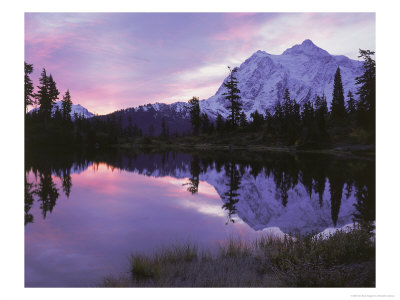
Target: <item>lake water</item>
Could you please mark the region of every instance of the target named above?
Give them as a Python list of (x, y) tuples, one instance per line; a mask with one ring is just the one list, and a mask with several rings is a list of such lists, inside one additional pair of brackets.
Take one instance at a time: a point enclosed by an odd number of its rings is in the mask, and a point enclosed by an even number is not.
[(164, 246), (187, 242), (195, 243), (201, 247), (214, 248), (230, 237), (252, 240), (262, 235), (304, 234), (318, 232), (334, 227), (339, 228), (352, 222), (375, 220), (375, 163), (369, 160), (344, 158), (330, 155), (240, 152), (223, 152), (177, 153), (173, 152), (151, 153), (137, 153), (114, 151), (97, 153), (26, 154), (25, 215), (25, 287), (81, 287), (98, 285), (106, 275), (128, 272), (128, 255), (134, 252), (150, 253)]

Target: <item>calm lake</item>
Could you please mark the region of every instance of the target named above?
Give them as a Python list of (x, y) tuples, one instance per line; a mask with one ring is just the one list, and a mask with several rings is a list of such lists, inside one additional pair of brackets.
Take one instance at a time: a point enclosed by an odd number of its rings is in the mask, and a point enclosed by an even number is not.
[(252, 240), (261, 235), (305, 234), (321, 232), (328, 228), (342, 227), (353, 222), (375, 220), (375, 162), (370, 160), (311, 154), (296, 154), (269, 152), (217, 152), (182, 153), (174, 152), (142, 153), (114, 151), (108, 152), (84, 153), (59, 153), (51, 155), (26, 153), (25, 214), (25, 287), (88, 287), (100, 284), (105, 276), (129, 271), (128, 257), (132, 252), (151, 253), (163, 246), (188, 242), (196, 243), (200, 247), (216, 248), (218, 244), (231, 237)]

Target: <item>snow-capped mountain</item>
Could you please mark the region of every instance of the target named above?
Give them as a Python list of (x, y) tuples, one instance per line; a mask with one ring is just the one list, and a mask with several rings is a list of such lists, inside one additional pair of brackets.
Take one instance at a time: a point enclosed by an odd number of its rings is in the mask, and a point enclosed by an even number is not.
[[(332, 97), (333, 84), (336, 68), (340, 68), (345, 97), (350, 90), (355, 94), (356, 88), (354, 79), (362, 74), (363, 70), (361, 61), (352, 60), (342, 55), (332, 55), (317, 46), (310, 40), (305, 40), (302, 44), (296, 45), (286, 50), (280, 55), (275, 55), (262, 51), (257, 51), (238, 67), (236, 75), (241, 97), (242, 107), (247, 116), (256, 110), (261, 113), (275, 104), (277, 100), (282, 100), (285, 89), (289, 90), (291, 97), (296, 99), (297, 103), (303, 103), (308, 100), (314, 101), (317, 95), (325, 94), (329, 108)], [(225, 117), (229, 114), (226, 108), (228, 104), (223, 95), (227, 90), (222, 83), (216, 94), (208, 99), (201, 101), (201, 109), (210, 116), (214, 117), (219, 113)], [(229, 80), (229, 75), (224, 81)]]
[[(332, 98), (334, 76), (338, 67), (340, 68), (345, 97), (350, 90), (354, 96), (357, 89), (355, 78), (363, 73), (363, 62), (350, 59), (342, 55), (332, 55), (317, 46), (310, 40), (305, 41), (286, 50), (280, 55), (275, 55), (262, 51), (257, 51), (239, 66), (236, 75), (241, 97), (242, 107), (248, 118), (256, 110), (264, 115), (266, 110), (272, 108), (277, 100), (282, 100), (285, 90), (289, 90), (291, 97), (301, 104), (308, 100), (314, 101), (317, 95), (321, 96), (325, 94), (329, 108)], [(122, 117), (123, 126), (127, 126), (129, 116), (145, 135), (149, 133), (151, 127), (154, 134), (160, 134), (162, 119), (166, 121), (171, 133), (188, 133), (191, 129), (190, 118), (186, 102), (176, 102), (171, 104), (157, 103), (144, 105), (134, 108), (130, 108), (112, 113)], [(215, 120), (218, 113), (225, 118), (229, 115), (227, 100), (222, 96), (226, 91), (223, 83), (230, 79), (228, 75), (215, 94), (211, 97), (200, 101), (201, 112), (207, 114), (209, 118)]]
[[(75, 118), (75, 114), (84, 118), (90, 118), (94, 116), (94, 114), (90, 112), (84, 107), (79, 104), (73, 104), (71, 108), (71, 114), (70, 112), (71, 118), (73, 121)], [(54, 103), (52, 107), (52, 112), (54, 115), (54, 113), (58, 108), (61, 112), (62, 108), (62, 101), (58, 101)], [(34, 108), (36, 109), (32, 109), (29, 113), (31, 114), (34, 112), (38, 110), (38, 108)]]

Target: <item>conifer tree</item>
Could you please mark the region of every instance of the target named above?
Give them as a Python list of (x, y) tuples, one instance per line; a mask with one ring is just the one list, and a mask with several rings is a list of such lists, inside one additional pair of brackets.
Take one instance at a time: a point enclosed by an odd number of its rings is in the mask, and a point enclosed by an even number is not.
[(356, 111), (356, 102), (351, 91), (349, 91), (347, 95), (348, 100), (347, 101), (347, 113), (350, 114), (354, 114)]
[(275, 105), (274, 108), (274, 119), (279, 122), (281, 122), (283, 118), (283, 111), (282, 106), (279, 100), (278, 100)]
[(62, 99), (62, 111), (63, 119), (66, 120), (71, 120), (70, 113), (71, 115), (72, 107), (72, 103), (70, 93), (68, 89)]
[(286, 89), (285, 92), (283, 100), (283, 108), (282, 106), (283, 112), (283, 117), (285, 120), (286, 121), (289, 119), (292, 114), (293, 108), (292, 102), (290, 98), (290, 94), (288, 89)]
[(344, 95), (343, 88), (340, 71), (340, 70), (339, 66), (335, 74), (334, 80), (333, 97), (331, 105), (331, 115), (333, 120), (341, 119), (345, 116), (346, 112), (344, 100)]
[(302, 115), (302, 119), (303, 125), (307, 127), (311, 127), (313, 125), (314, 119), (314, 109), (313, 104), (309, 101), (307, 101), (303, 106)]
[(270, 111), (270, 109), (266, 109), (265, 119), (266, 127), (267, 131), (271, 129), (273, 120), (273, 117)]
[(60, 93), (59, 92), (56, 86), (56, 84), (54, 80), (53, 79), (52, 75), (50, 73), (50, 75), (48, 79), (49, 88), (48, 86), (49, 96), (51, 101), (51, 105), (53, 105), (56, 101), (57, 100)]
[(359, 95), (358, 110), (363, 124), (370, 128), (375, 128), (375, 113), (376, 91), (376, 65), (375, 60), (371, 57), (376, 53), (373, 51), (360, 49), (359, 52), (360, 53), (359, 57), (364, 59), (364, 65), (363, 63), (364, 73), (360, 76), (355, 78), (356, 84), (360, 86), (355, 94)]
[(258, 113), (258, 111), (257, 110), (250, 114), (252, 119), (251, 126), (252, 126), (254, 130), (259, 130), (264, 120), (264, 118), (262, 114)]
[(224, 87), (228, 88), (227, 89), (227, 92), (223, 94), (225, 97), (229, 102), (229, 104), (227, 108), (230, 110), (230, 115), (228, 116), (228, 120), (230, 121), (232, 128), (238, 127), (237, 126), (239, 122), (239, 118), (242, 104), (239, 102), (240, 96), (240, 91), (237, 86), (238, 82), (236, 77), (235, 76), (236, 71), (237, 73), (237, 68), (231, 69), (228, 65), (228, 68), (230, 72), (230, 76), (228, 81), (224, 83)]
[(246, 114), (242, 111), (240, 114), (239, 119), (239, 123), (240, 127), (244, 128), (248, 126), (248, 122), (246, 116)]
[(39, 81), (40, 85), (38, 87), (37, 85), (38, 91), (36, 95), (35, 93), (35, 96), (39, 105), (39, 112), (41, 116), (44, 120), (46, 125), (47, 120), (51, 118), (51, 112), (52, 106), (51, 99), (49, 93), (49, 77), (47, 76), (45, 68), (43, 68)]
[(27, 64), (25, 61), (24, 64), (24, 86), (25, 106), (25, 110), (27, 114), (27, 107), (30, 105), (34, 104), (34, 98), (33, 89), (34, 91), (33, 83), (29, 76), (33, 71), (33, 65), (31, 64)]
[(198, 135), (201, 124), (200, 109), (199, 102), (199, 98), (195, 97), (191, 98), (188, 103), (190, 105), (186, 107), (189, 109), (189, 110), (191, 122), (193, 129), (193, 133), (196, 135)]

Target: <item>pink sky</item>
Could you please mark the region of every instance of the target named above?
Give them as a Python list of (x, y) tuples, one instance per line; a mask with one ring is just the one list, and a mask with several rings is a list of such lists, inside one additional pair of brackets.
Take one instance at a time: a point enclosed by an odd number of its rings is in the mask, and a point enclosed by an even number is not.
[(311, 39), (315, 44), (333, 54), (342, 54), (357, 60), (358, 48), (375, 50), (375, 13), (369, 13), (25, 13), (25, 62), (35, 65), (32, 77), (36, 86), (42, 68), (46, 68), (47, 72), (52, 74), (62, 95), (70, 88), (73, 104), (80, 104), (95, 113), (104, 114), (120, 109), (156, 102), (171, 103), (177, 101), (186, 101), (193, 96), (205, 99), (213, 95), (227, 75), (227, 66), (237, 66), (259, 49), (272, 54), (280, 54), (286, 49), (307, 39)]

